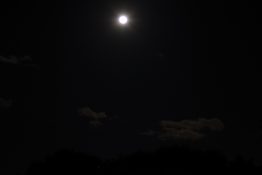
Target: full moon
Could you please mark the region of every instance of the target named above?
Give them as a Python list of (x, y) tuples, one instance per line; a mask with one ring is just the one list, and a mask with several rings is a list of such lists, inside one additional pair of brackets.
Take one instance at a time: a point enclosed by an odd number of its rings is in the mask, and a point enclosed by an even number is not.
[(128, 17), (124, 15), (123, 15), (119, 17), (118, 20), (121, 25), (126, 25), (128, 22)]

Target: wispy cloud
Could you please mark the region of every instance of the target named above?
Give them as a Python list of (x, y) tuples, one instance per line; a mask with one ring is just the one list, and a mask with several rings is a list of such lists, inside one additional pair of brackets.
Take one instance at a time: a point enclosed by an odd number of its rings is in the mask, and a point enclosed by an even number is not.
[(223, 122), (221, 120), (214, 118), (216, 119), (206, 119), (190, 120), (174, 121), (168, 120), (164, 120), (160, 122), (159, 130), (157, 131), (152, 131), (152, 130), (142, 133), (142, 135), (150, 136), (154, 136), (162, 140), (186, 140), (195, 141), (204, 138), (207, 134), (208, 131), (219, 131), (223, 130), (224, 126)]

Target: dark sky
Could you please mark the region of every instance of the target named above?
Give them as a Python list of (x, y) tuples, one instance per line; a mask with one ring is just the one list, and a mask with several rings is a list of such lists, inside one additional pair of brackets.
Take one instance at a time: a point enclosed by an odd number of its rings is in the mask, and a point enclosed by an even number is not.
[[(209, 134), (194, 145), (205, 148), (218, 148), (231, 155), (240, 153), (249, 156), (255, 156), (261, 163), (261, 133), (259, 129), (261, 98), (260, 72), (258, 64), (259, 31), (256, 5), (250, 2), (234, 1), (163, 1), (120, 0), (116, 1), (71, 1), (67, 0), (62, 2), (10, 1), (0, 3), (1, 12), (0, 39), (0, 102), (4, 144), (9, 160), (13, 164), (22, 166), (21, 161), (25, 164), (33, 159), (37, 159), (57, 149), (70, 148), (106, 157), (122, 153), (128, 153), (141, 149), (149, 149), (170, 143), (169, 141), (161, 142), (158, 138), (145, 136), (143, 132), (156, 129), (161, 121), (166, 120), (173, 121), (207, 119), (219, 119), (224, 125), (224, 130)], [(96, 112), (105, 112), (108, 120), (98, 127), (91, 126), (87, 118), (80, 116), (78, 110), (89, 107)], [(116, 24), (117, 15), (123, 11), (130, 15), (130, 25), (125, 28)]]

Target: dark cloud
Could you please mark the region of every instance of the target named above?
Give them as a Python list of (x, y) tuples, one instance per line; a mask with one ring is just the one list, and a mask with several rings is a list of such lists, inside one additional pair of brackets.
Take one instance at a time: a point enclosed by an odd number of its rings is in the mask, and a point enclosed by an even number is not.
[(93, 111), (90, 107), (84, 107), (80, 109), (79, 108), (78, 112), (80, 116), (84, 117), (88, 120), (90, 125), (97, 127), (102, 126), (105, 121), (106, 120), (110, 118), (105, 114), (107, 113), (101, 112), (97, 112)]
[(1, 97), (0, 98), (0, 108), (10, 108), (12, 106), (13, 102), (11, 99), (5, 99)]
[(217, 119), (201, 119), (197, 120), (189, 120), (175, 121), (165, 120), (160, 122), (160, 127), (158, 131), (154, 131), (150, 130), (146, 132), (142, 133), (142, 135), (151, 136), (155, 136), (160, 139), (163, 140), (170, 140), (168, 139), (177, 140), (186, 140), (195, 141), (204, 138), (207, 134), (208, 131), (219, 131), (223, 130), (224, 126), (223, 122), (221, 120)]

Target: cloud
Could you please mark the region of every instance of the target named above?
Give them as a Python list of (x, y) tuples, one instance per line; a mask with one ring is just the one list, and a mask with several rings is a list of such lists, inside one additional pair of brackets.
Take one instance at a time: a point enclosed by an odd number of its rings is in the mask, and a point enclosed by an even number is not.
[(5, 99), (1, 97), (0, 98), (0, 108), (10, 108), (12, 106), (13, 102), (11, 99)]
[(94, 127), (99, 127), (103, 125), (103, 123), (101, 121), (97, 120), (91, 120), (90, 122), (89, 120), (89, 125), (90, 125)]
[(0, 62), (9, 64), (13, 64), (17, 65), (19, 64), (27, 66), (36, 66), (36, 65), (32, 63), (32, 58), (29, 56), (18, 57), (14, 56), (4, 57), (5, 56), (0, 56)]
[(213, 131), (219, 131), (224, 129), (224, 123), (220, 120), (215, 118), (213, 119), (200, 119), (199, 121), (199, 125), (203, 126), (202, 127), (202, 129), (205, 129), (206, 128)]
[(180, 130), (171, 129), (163, 131), (158, 134), (158, 138), (162, 140), (176, 139), (179, 140), (188, 140), (195, 141), (203, 138), (204, 136), (204, 134), (191, 130), (185, 130), (187, 129)]
[(198, 120), (191, 120), (173, 121), (161, 121), (160, 126), (165, 129), (166, 128), (171, 128), (177, 130), (192, 130), (197, 131), (206, 130), (213, 130), (211, 131), (222, 130), (224, 127), (224, 125), (221, 120), (217, 119), (202, 119), (202, 118)]
[(208, 119), (188, 120), (174, 121), (168, 120), (164, 120), (160, 122), (159, 130), (157, 131), (153, 131), (151, 130), (147, 132), (142, 133), (142, 135), (151, 136), (155, 136), (160, 139), (163, 140), (185, 140), (196, 141), (201, 139), (205, 137), (209, 131), (219, 131), (223, 130), (224, 126), (223, 122), (221, 120), (214, 118), (216, 119)]
[(96, 112), (91, 109), (92, 108), (87, 107), (83, 107), (78, 110), (79, 115), (86, 118), (89, 122), (90, 125), (97, 127), (103, 125), (104, 121), (109, 118), (106, 114), (107, 113), (101, 112)]
[(9, 58), (1, 56), (0, 57), (0, 62), (14, 64), (18, 64), (19, 62), (18, 58), (13, 56), (9, 57)]
[(84, 116), (90, 119), (95, 120), (99, 120), (107, 118), (107, 115), (103, 112), (101, 112), (97, 113), (99, 112), (94, 112), (91, 108), (87, 107), (83, 107), (85, 108), (81, 108), (79, 111), (80, 116)]

